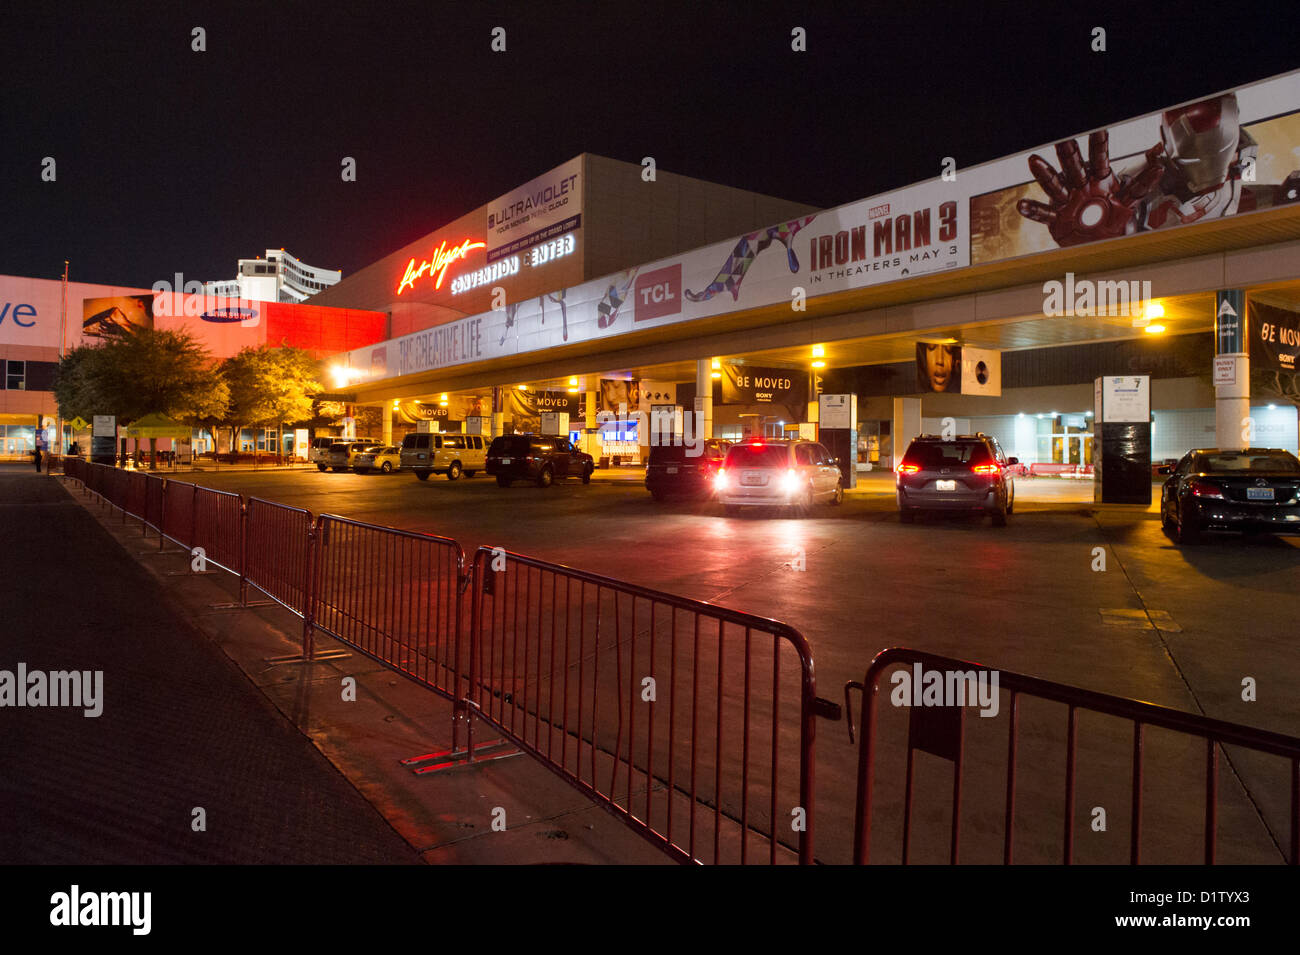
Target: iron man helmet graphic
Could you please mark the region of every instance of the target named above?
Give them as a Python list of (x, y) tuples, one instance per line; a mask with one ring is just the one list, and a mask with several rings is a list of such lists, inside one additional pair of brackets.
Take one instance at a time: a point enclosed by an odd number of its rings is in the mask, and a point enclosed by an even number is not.
[(1160, 131), (1165, 164), (1192, 194), (1201, 194), (1217, 188), (1225, 182), (1236, 156), (1240, 138), (1239, 112), (1235, 95), (1229, 94), (1165, 112), (1162, 117)]

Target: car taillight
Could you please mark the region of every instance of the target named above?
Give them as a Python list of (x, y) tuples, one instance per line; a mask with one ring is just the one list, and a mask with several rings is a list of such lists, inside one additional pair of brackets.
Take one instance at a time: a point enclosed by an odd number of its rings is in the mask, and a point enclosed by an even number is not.
[(727, 480), (727, 473), (725, 468), (719, 467), (714, 477), (714, 482), (717, 487), (725, 487)]
[(920, 472), (920, 466), (913, 464), (907, 464), (905, 463), (898, 466), (898, 473), (903, 474), (912, 474)]
[(1211, 498), (1223, 499), (1224, 495), (1222, 490), (1219, 486), (1199, 481), (1194, 481), (1191, 485), (1190, 489), (1193, 496)]
[(995, 464), (989, 465), (976, 465), (971, 468), (972, 472), (976, 474), (983, 474), (988, 475), (997, 474), (999, 471), (999, 466)]
[(799, 487), (800, 479), (798, 472), (793, 469), (788, 469), (784, 474), (782, 478), (782, 486), (785, 491), (794, 491)]

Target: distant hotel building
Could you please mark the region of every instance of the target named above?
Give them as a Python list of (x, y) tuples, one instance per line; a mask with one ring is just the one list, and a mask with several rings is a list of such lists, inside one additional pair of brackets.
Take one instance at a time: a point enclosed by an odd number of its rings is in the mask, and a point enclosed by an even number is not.
[(283, 250), (266, 249), (265, 258), (239, 259), (236, 279), (211, 282), (205, 284), (205, 294), (235, 299), (270, 302), (300, 303), (326, 288), (341, 281), (341, 272), (319, 268), (305, 264)]

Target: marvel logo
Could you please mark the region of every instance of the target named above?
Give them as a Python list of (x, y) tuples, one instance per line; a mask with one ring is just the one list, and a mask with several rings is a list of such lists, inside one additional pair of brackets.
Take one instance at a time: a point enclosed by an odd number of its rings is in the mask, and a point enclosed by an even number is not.
[(871, 220), (881, 217), (890, 215), (890, 205), (888, 203), (872, 207), (869, 211), (868, 219)]

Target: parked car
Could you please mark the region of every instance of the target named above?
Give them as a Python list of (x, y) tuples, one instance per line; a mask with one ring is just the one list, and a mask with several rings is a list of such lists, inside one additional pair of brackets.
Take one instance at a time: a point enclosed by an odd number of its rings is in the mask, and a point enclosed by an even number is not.
[(496, 477), (499, 486), (508, 487), (516, 480), (533, 480), (541, 487), (548, 487), (554, 480), (569, 477), (579, 477), (585, 485), (589, 483), (595, 466), (592, 456), (575, 448), (567, 438), (527, 435), (504, 435), (493, 439), (486, 456), (486, 472)]
[(388, 473), (401, 468), (400, 453), (401, 449), (397, 447), (372, 447), (353, 456), (351, 468), (357, 473), (368, 473), (372, 470), (377, 470), (383, 473)]
[(920, 510), (981, 512), (990, 516), (994, 526), (1005, 526), (1008, 514), (1013, 512), (1015, 487), (1012, 469), (1019, 463), (1018, 458), (1006, 456), (996, 439), (982, 433), (947, 438), (928, 434), (914, 438), (896, 469), (896, 487), (900, 521), (912, 523)]
[(467, 435), (456, 433), (413, 433), (405, 436), (401, 450), (401, 467), (412, 469), (419, 480), (427, 480), (431, 473), (445, 474), (449, 480), (455, 481), (463, 474), (470, 478), (486, 467), (485, 439), (478, 435)]
[(314, 438), (312, 442), (309, 461), (318, 467), (321, 472), (333, 467), (337, 470), (343, 469), (334, 466), (329, 457), (330, 450), (337, 444), (360, 445), (367, 447), (373, 447), (381, 443), (373, 438), (344, 439), (337, 437), (323, 436)]
[(323, 464), (317, 466), (323, 471), (328, 467), (337, 472), (345, 471), (351, 468), (356, 455), (370, 450), (377, 451), (383, 450), (383, 445), (370, 441), (349, 440), (336, 442), (327, 450)]
[(325, 462), (326, 455), (330, 447), (341, 439), (333, 436), (319, 436), (312, 439), (309, 454), (309, 463), (317, 465), (319, 470), (324, 471), (329, 467)]
[(1300, 534), (1300, 460), (1284, 449), (1255, 448), (1236, 450), (1205, 449), (1189, 451), (1173, 468), (1163, 467), (1159, 470), (1170, 475), (1161, 488), (1161, 525), (1180, 545), (1197, 543), (1206, 531), (1262, 532), (1280, 534)]
[(733, 516), (745, 507), (761, 506), (786, 508), (795, 513), (807, 513), (818, 501), (836, 505), (842, 503), (841, 470), (829, 452), (820, 443), (798, 440), (775, 440), (755, 439), (730, 446), (715, 478), (715, 493), (728, 516)]
[(706, 497), (713, 495), (716, 472), (721, 466), (732, 443), (719, 439), (706, 439), (694, 449), (681, 445), (651, 445), (644, 484), (656, 501), (671, 495)]

